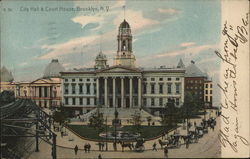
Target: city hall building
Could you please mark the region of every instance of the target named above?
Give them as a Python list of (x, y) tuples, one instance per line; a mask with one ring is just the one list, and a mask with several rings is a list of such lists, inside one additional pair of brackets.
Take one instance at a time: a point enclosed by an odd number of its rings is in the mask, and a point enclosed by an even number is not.
[(117, 39), (117, 52), (114, 58), (114, 62), (113, 66), (107, 66), (107, 58), (104, 53), (100, 52), (96, 57), (95, 61), (95, 65), (91, 68), (74, 69), (71, 71), (67, 71), (61, 72), (62, 83), (62, 92), (63, 106), (69, 108), (76, 114), (85, 113), (97, 107), (101, 107), (114, 108), (114, 107), (127, 109), (134, 108), (145, 108), (153, 112), (160, 109), (165, 108), (165, 104), (171, 99), (175, 99), (175, 105), (179, 107), (184, 103), (184, 81), (185, 69), (181, 67), (169, 68), (162, 66), (158, 68), (144, 68), (138, 67), (135, 63), (136, 59), (132, 49), (132, 35), (130, 26), (126, 20), (125, 20), (120, 24)]

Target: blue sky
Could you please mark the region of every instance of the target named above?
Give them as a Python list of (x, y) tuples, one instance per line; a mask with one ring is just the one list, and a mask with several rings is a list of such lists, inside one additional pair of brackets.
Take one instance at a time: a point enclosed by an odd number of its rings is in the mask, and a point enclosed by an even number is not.
[[(181, 57), (187, 66), (192, 59), (202, 70), (207, 71), (212, 78), (217, 78), (218, 73), (219, 61), (213, 51), (218, 48), (220, 39), (220, 2), (216, 0), (211, 1), (207, 0), (200, 1), (194, 0), (173, 0), (165, 1), (159, 0), (151, 1), (147, 0), (139, 1), (96, 1), (47, 1), (39, 2), (25, 1), (21, 2), (15, 1), (7, 1), (1, 2), (1, 65), (4, 65), (13, 72), (16, 81), (33, 80), (42, 76), (44, 68), (53, 58), (57, 58), (63, 65), (67, 69), (83, 67), (92, 67), (94, 63), (94, 59), (101, 47), (103, 51), (108, 57), (110, 66), (113, 64), (113, 57), (116, 53), (117, 47), (117, 40), (116, 38), (119, 24), (123, 21), (124, 17), (122, 6), (126, 6), (125, 18), (129, 22), (132, 29), (133, 39), (133, 52), (136, 57), (137, 66), (144, 67), (159, 67), (161, 64), (170, 67), (176, 66)], [(32, 7), (54, 8), (59, 7), (69, 8), (78, 6), (82, 8), (90, 7), (99, 8), (108, 6), (109, 10), (101, 10), (97, 12), (87, 11), (30, 11), (24, 11), (25, 7), (29, 9)], [(8, 12), (8, 7), (12, 10)]]

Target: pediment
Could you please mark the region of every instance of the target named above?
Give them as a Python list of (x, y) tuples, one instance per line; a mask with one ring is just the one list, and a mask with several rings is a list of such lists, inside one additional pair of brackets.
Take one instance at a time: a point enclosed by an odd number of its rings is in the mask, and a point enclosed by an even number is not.
[(131, 68), (120, 66), (114, 66), (116, 67), (112, 67), (104, 69), (103, 69), (97, 72), (108, 72), (106, 73), (111, 72), (140, 72), (140, 70), (135, 68)]

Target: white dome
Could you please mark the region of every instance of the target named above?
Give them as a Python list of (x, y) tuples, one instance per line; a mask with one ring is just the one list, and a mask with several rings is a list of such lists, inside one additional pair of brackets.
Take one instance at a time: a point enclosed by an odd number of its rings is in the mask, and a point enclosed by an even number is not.
[(65, 71), (64, 67), (59, 63), (58, 59), (53, 59), (48, 65), (45, 69), (43, 77), (45, 78), (54, 77), (58, 77), (60, 76), (60, 72), (61, 72)]
[(106, 55), (102, 53), (102, 52), (101, 50), (97, 56), (96, 55), (96, 60), (107, 60), (107, 59)]
[(11, 72), (9, 71), (3, 66), (1, 69), (0, 78), (2, 82), (12, 82), (14, 79)]

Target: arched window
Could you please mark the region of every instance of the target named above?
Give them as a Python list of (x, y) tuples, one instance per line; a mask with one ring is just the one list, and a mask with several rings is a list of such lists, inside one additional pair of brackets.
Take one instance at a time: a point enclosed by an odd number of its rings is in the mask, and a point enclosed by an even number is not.
[(122, 51), (125, 51), (126, 49), (126, 44), (125, 39), (122, 43)]

